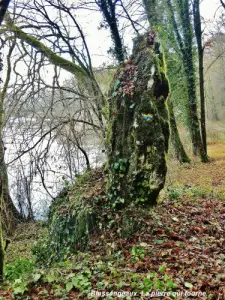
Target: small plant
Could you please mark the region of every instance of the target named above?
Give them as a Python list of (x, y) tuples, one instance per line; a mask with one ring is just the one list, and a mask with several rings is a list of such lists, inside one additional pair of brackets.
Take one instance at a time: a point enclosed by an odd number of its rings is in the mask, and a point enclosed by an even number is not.
[(66, 291), (69, 292), (73, 288), (75, 288), (79, 290), (84, 293), (87, 293), (91, 288), (91, 281), (90, 283), (91, 271), (88, 269), (79, 274), (78, 274), (72, 278), (72, 280), (66, 283)]
[(165, 265), (163, 265), (159, 267), (159, 271), (160, 273), (164, 273), (164, 276), (161, 278), (158, 273), (151, 273), (147, 274), (146, 278), (144, 278), (140, 286), (141, 290), (144, 292), (149, 292), (153, 290), (164, 291), (172, 291), (177, 288), (177, 286), (174, 282), (166, 273), (166, 269)]
[(66, 207), (62, 205), (52, 215), (49, 225), (48, 231), (43, 238), (38, 241), (32, 248), (32, 253), (34, 257), (37, 264), (48, 265), (48, 266), (55, 262), (66, 260), (69, 255), (74, 252), (78, 249), (82, 249), (86, 247), (88, 238), (90, 233), (94, 226), (94, 215), (90, 206), (85, 204), (81, 202), (77, 203), (72, 212), (68, 212)]
[(113, 168), (116, 170), (117, 170), (122, 173), (126, 172), (128, 164), (128, 160), (126, 159), (119, 159), (119, 161), (113, 164)]
[(178, 189), (172, 189), (168, 191), (170, 192), (169, 193), (168, 196), (169, 200), (175, 200), (179, 199), (182, 195), (181, 191)]
[(31, 273), (33, 270), (35, 266), (32, 262), (26, 259), (20, 258), (17, 259), (9, 264), (6, 265), (5, 270), (5, 279), (11, 281), (15, 281), (15, 280), (20, 278), (23, 277), (24, 274)]
[(143, 259), (145, 256), (145, 250), (142, 248), (132, 247), (131, 253), (134, 257)]
[(17, 279), (13, 282), (12, 286), (13, 294), (15, 295), (19, 294), (23, 295), (24, 293), (24, 292), (28, 291), (28, 282), (22, 279)]

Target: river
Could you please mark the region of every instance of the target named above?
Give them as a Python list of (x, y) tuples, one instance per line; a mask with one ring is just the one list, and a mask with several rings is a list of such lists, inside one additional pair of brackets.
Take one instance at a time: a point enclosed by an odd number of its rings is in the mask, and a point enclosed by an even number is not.
[[(49, 206), (52, 200), (67, 183), (73, 183), (75, 180), (75, 175), (83, 171), (86, 167), (85, 158), (81, 151), (72, 147), (70, 143), (64, 141), (60, 138), (48, 135), (33, 149), (27, 153), (23, 154), (27, 149), (32, 147), (40, 138), (42, 134), (29, 134), (19, 130), (14, 130), (16, 126), (11, 126), (5, 129), (4, 135), (5, 157), (5, 161), (7, 165), (8, 171), (10, 194), (16, 206), (19, 207), (19, 199), (27, 212), (28, 198), (31, 202), (34, 215), (37, 219), (44, 218), (48, 211)], [(98, 137), (93, 133), (83, 137), (83, 146), (89, 158), (92, 168), (102, 165), (105, 160), (105, 156), (102, 145)]]

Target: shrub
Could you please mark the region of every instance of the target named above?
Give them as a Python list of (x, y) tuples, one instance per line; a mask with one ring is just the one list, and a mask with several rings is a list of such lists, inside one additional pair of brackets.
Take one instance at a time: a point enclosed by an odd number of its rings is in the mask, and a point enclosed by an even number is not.
[(17, 279), (22, 277), (24, 274), (32, 272), (35, 266), (35, 264), (29, 260), (21, 258), (19, 258), (14, 261), (6, 265), (5, 270), (5, 279), (8, 280), (13, 281)]

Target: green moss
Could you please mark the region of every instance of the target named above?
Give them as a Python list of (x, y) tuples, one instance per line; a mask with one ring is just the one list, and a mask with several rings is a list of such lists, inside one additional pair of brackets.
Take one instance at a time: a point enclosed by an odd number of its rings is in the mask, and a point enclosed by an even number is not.
[(102, 182), (98, 180), (103, 178), (103, 173), (102, 169), (97, 169), (95, 170), (88, 170), (81, 175), (77, 176), (75, 184), (64, 189), (53, 202), (51, 206), (48, 219), (47, 230), (43, 236), (33, 248), (33, 254), (37, 263), (49, 265), (57, 261), (67, 258), (70, 254), (80, 250), (88, 249), (88, 242), (93, 233), (97, 232), (97, 220), (103, 209), (101, 202), (101, 197), (104, 196), (104, 187), (101, 191)]
[(3, 278), (4, 264), (5, 253), (4, 248), (4, 243), (3, 238), (2, 227), (1, 223), (2, 225), (1, 217), (0, 220), (0, 285), (3, 281)]
[[(155, 45), (148, 47), (146, 40), (147, 35), (138, 38), (135, 44), (133, 54), (128, 63), (135, 72), (135, 81), (134, 83), (130, 67), (124, 67), (119, 69), (115, 80), (121, 79), (119, 84), (114, 82), (112, 86), (109, 109), (111, 116), (108, 130), (107, 141), (109, 148), (108, 154), (109, 176), (108, 191), (112, 201), (118, 203), (118, 199), (124, 199), (124, 205), (128, 205), (133, 202), (148, 203), (155, 203), (158, 194), (164, 185), (166, 172), (166, 154), (168, 150), (169, 129), (168, 120), (168, 113), (166, 101), (169, 91), (168, 81), (164, 72), (166, 67), (161, 54), (155, 51)], [(122, 176), (115, 167), (121, 159), (127, 159), (127, 167)], [(131, 85), (131, 92), (126, 94), (126, 97), (122, 97), (120, 93), (115, 94), (115, 87), (119, 89), (124, 86), (128, 86)], [(124, 70), (129, 73), (124, 75)], [(127, 81), (127, 77), (131, 82)]]
[(78, 250), (82, 250), (88, 248), (88, 243), (89, 237), (94, 230), (96, 217), (91, 206), (86, 203), (81, 201), (76, 203), (68, 211), (68, 208), (62, 205), (58, 207), (54, 214), (52, 214), (48, 224), (48, 231), (38, 243), (32, 249), (35, 259), (38, 264), (44, 264), (49, 265), (56, 261), (66, 258), (69, 254), (73, 253)]
[(19, 27), (15, 25), (7, 25), (7, 30), (11, 31), (11, 32), (15, 33), (16, 37), (24, 41), (28, 44), (44, 54), (49, 60), (51, 62), (55, 65), (62, 68), (71, 73), (74, 75), (78, 76), (78, 78), (87, 78), (87, 75), (85, 71), (74, 63), (54, 53), (51, 49), (47, 47), (37, 39), (37, 38), (26, 33)]

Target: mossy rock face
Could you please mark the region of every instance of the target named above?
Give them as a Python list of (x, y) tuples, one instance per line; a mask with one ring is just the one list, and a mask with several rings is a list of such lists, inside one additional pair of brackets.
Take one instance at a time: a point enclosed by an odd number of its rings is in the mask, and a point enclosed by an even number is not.
[(56, 261), (64, 260), (69, 255), (79, 250), (88, 250), (88, 242), (91, 235), (95, 230), (96, 226), (96, 215), (93, 211), (92, 207), (84, 202), (79, 202), (73, 206), (71, 210), (68, 210), (68, 207), (64, 206), (63, 205), (57, 208), (59, 210), (52, 214), (48, 224), (48, 229), (45, 236), (33, 247), (33, 254), (35, 255), (37, 263), (42, 264), (49, 265)]
[(95, 170), (90, 170), (76, 178), (76, 182), (73, 186), (69, 186), (61, 191), (50, 207), (48, 218), (47, 229), (42, 239), (33, 247), (32, 251), (36, 259), (36, 263), (49, 265), (56, 261), (59, 261), (65, 259), (72, 253), (89, 249), (89, 240), (92, 234), (98, 231), (97, 223), (99, 212), (99, 207), (101, 207), (101, 203), (98, 203), (104, 195), (105, 185), (103, 179), (103, 172), (100, 168)]
[(108, 187), (108, 194), (114, 207), (127, 205), (133, 202), (147, 204), (154, 204), (160, 191), (164, 186), (167, 168), (166, 165), (166, 155), (168, 151), (169, 130), (166, 100), (169, 93), (169, 85), (165, 73), (165, 64), (155, 32), (151, 31), (140, 37), (135, 41), (133, 52), (130, 60), (119, 67), (113, 82), (110, 94), (109, 113), (109, 126), (107, 136), (109, 178)]

